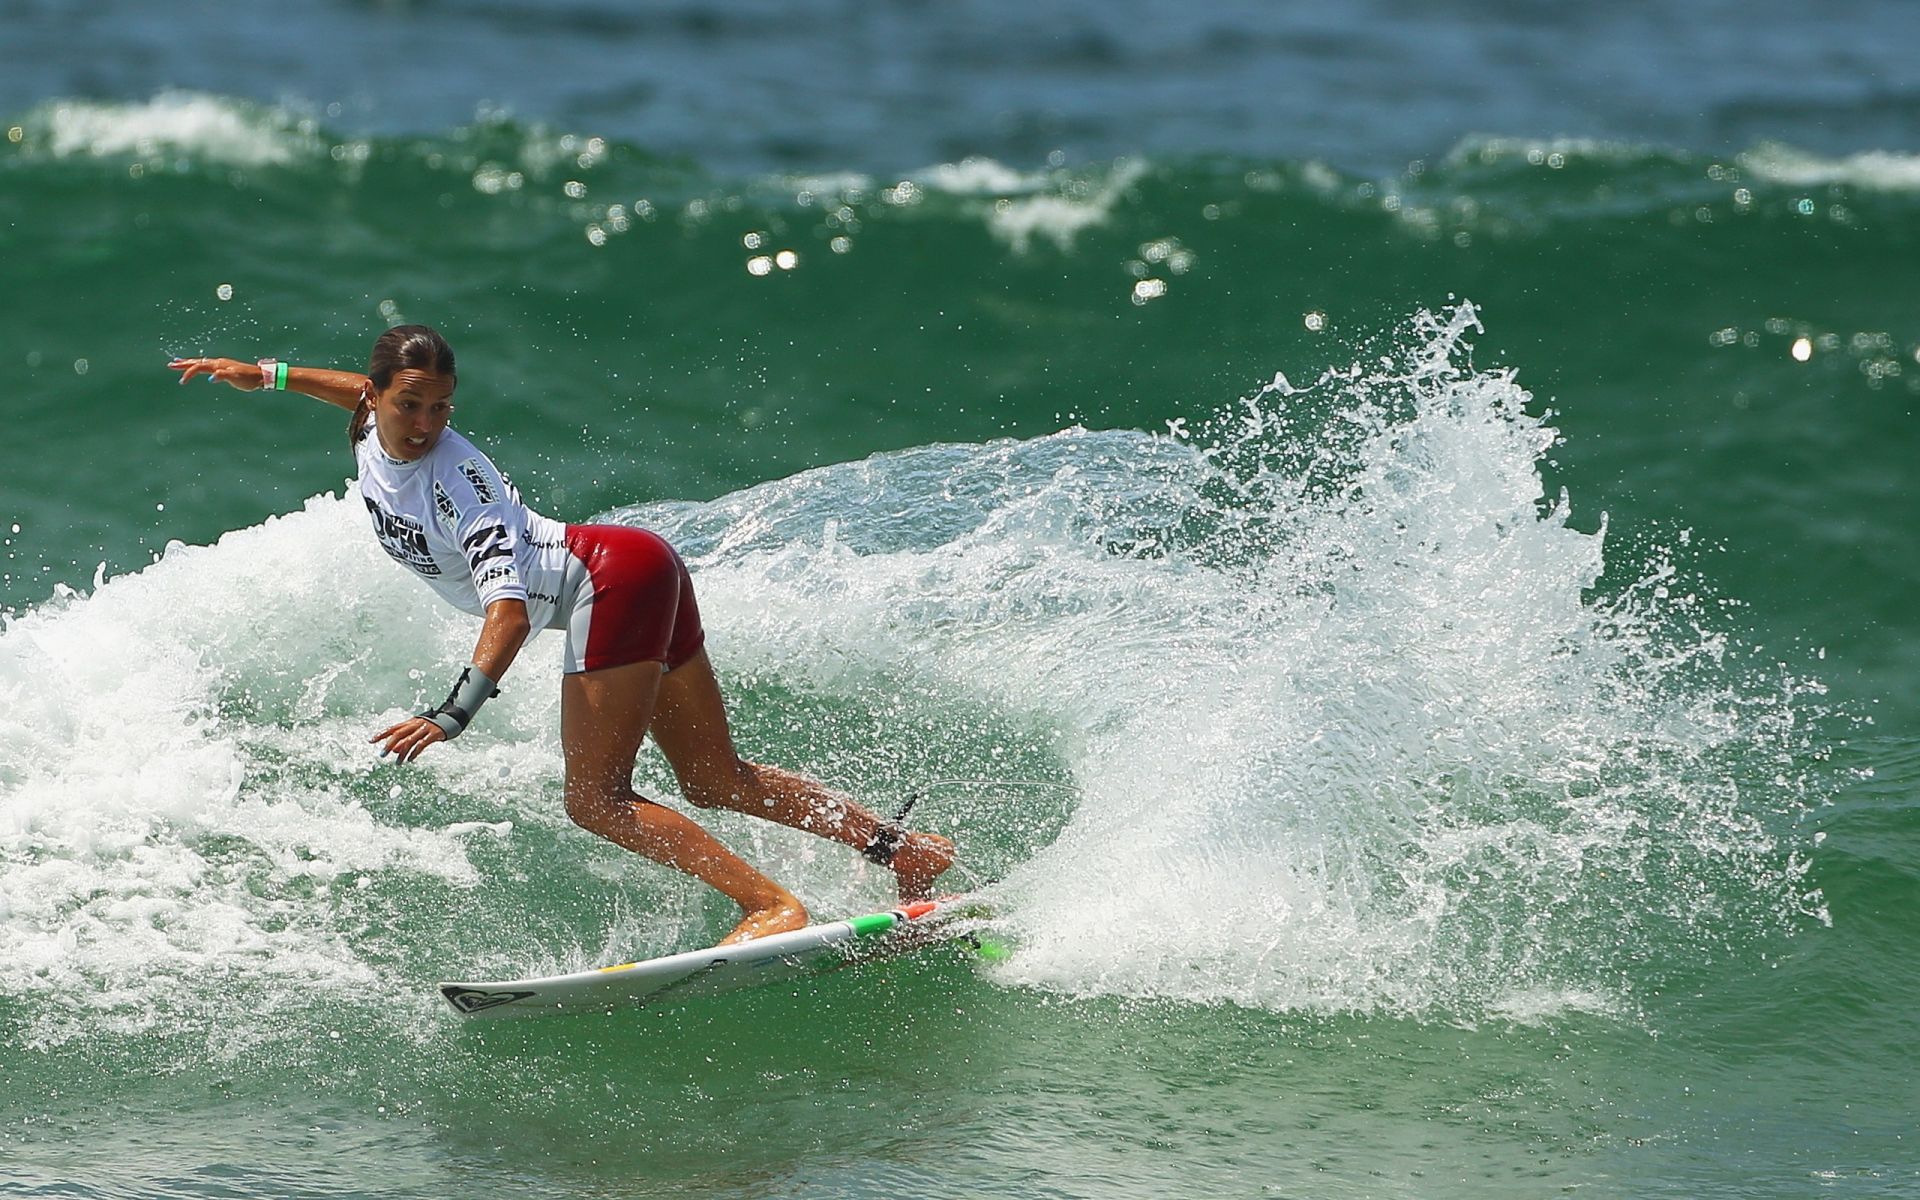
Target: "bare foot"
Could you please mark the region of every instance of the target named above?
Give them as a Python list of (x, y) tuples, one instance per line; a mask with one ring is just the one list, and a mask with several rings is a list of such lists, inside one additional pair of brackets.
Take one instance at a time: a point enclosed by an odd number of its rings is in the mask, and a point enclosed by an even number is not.
[(907, 834), (894, 856), (891, 865), (897, 876), (899, 897), (903, 900), (917, 900), (931, 898), (933, 881), (951, 866), (955, 856), (955, 845), (947, 838), (933, 834), (916, 832)]
[(787, 894), (783, 899), (749, 912), (730, 934), (718, 944), (723, 945), (736, 944), (775, 934), (787, 932), (805, 927), (809, 920), (809, 914), (799, 900)]

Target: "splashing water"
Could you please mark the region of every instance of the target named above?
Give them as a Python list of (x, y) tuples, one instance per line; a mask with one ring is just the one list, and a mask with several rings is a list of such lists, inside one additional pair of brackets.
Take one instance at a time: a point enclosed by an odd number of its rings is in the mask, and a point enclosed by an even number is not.
[(1103, 612), (1074, 640), (1107, 669), (1059, 662), (1054, 678), (1098, 682), (1078, 698), (1102, 714), (1077, 770), (1089, 799), (1064, 837), (1018, 876), (1019, 926), (1029, 943), (1007, 974), (1035, 984), (1276, 1008), (1500, 1011), (1609, 1006), (1648, 982), (1648, 961), (1821, 914), (1780, 834), (1811, 799), (1794, 700), (1817, 685), (1736, 675), (1699, 591), (1682, 594), (1672, 557), (1660, 554), (1623, 590), (1598, 593), (1605, 533), (1575, 530), (1567, 495), (1547, 503), (1537, 464), (1557, 439), (1509, 372), (1473, 372), (1459, 364), (1477, 315), (1469, 305), (1416, 320), (1410, 346), (1296, 390), (1282, 378), (1194, 436), (1174, 431), (1205, 465), (1188, 477), (1145, 596)]
[[(811, 641), (892, 669), (908, 663), (1003, 706), (1063, 722), (1084, 801), (1061, 837), (1008, 881), (1023, 947), (1004, 977), (1058, 988), (1290, 1008), (1538, 1012), (1613, 1005), (1649, 980), (1647, 963), (1821, 914), (1782, 835), (1814, 795), (1794, 706), (1805, 683), (1737, 672), (1703, 586), (1684, 593), (1672, 556), (1660, 553), (1621, 590), (1602, 590), (1604, 533), (1575, 530), (1565, 494), (1548, 504), (1537, 466), (1556, 438), (1509, 372), (1474, 372), (1460, 365), (1477, 316), (1467, 305), (1416, 321), (1407, 347), (1295, 390), (1282, 378), (1196, 433), (1163, 438), (1073, 430), (1031, 443), (923, 450), (760, 488), (688, 520), (687, 533), (719, 524), (708, 558), (764, 650), (793, 666)], [(819, 520), (861, 491), (873, 516)], [(904, 548), (897, 514), (913, 510), (919, 546)]]

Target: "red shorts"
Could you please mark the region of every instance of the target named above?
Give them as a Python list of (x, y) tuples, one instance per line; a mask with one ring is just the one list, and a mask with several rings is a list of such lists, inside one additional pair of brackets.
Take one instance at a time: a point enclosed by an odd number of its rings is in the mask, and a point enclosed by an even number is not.
[(700, 652), (705, 641), (690, 577), (682, 560), (667, 542), (652, 532), (634, 527), (603, 525), (568, 525), (565, 543), (587, 575), (572, 592), (563, 669), (569, 673), (598, 670), (645, 661), (661, 661), (670, 672)]

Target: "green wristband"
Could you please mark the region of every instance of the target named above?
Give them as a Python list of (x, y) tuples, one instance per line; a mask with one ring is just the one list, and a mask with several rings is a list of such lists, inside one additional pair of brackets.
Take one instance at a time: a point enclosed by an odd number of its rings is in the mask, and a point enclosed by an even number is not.
[(276, 366), (274, 390), (286, 390), (289, 372), (289, 365), (284, 362), (278, 362)]

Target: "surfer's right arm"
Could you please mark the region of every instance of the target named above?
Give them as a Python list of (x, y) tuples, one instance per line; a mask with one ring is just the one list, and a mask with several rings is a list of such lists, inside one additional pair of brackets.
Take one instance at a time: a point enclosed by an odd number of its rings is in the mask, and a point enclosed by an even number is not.
[(179, 371), (181, 384), (197, 376), (207, 377), (211, 381), (222, 382), (244, 391), (260, 390), (271, 387), (300, 393), (350, 411), (355, 410), (368, 382), (368, 376), (354, 372), (274, 364), (284, 369), (284, 382), (275, 374), (275, 384), (268, 385), (268, 368), (262, 364), (224, 358), (174, 358), (168, 368)]

